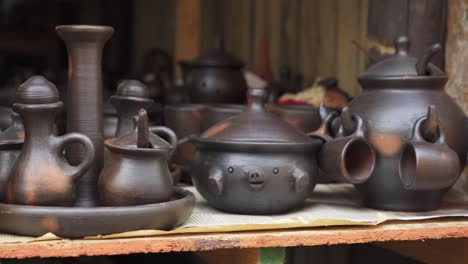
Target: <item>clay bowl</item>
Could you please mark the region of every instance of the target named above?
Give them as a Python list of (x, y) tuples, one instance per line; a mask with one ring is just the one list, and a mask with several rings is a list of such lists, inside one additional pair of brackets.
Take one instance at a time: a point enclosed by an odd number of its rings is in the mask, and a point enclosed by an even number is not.
[(82, 238), (88, 236), (105, 235), (138, 230), (169, 230), (184, 223), (191, 214), (195, 204), (195, 196), (189, 191), (175, 187), (172, 199), (168, 202), (135, 206), (109, 207), (97, 207), (91, 208), (31, 206), (8, 204), (0, 204), (0, 231), (3, 232), (26, 236), (41, 236), (49, 232), (64, 238)]

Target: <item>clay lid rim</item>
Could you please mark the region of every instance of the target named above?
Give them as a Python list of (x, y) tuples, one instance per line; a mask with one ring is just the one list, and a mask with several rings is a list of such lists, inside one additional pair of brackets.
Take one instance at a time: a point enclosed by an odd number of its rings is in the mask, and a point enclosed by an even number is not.
[(286, 148), (287, 146), (286, 152), (291, 148), (301, 147), (302, 148), (309, 148), (316, 147), (322, 145), (322, 141), (318, 139), (310, 138), (306, 141), (291, 142), (279, 141), (264, 141), (232, 140), (223, 140), (206, 138), (202, 138), (197, 135), (190, 137), (191, 142), (197, 145), (206, 145), (204, 144), (214, 145), (235, 146), (239, 147), (243, 146), (254, 147), (266, 147), (268, 146), (276, 148)]
[(10, 140), (0, 140), (0, 149), (3, 150), (16, 147), (20, 147), (24, 144), (24, 140), (16, 139), (12, 139)]
[(76, 24), (74, 25), (62, 25), (56, 26), (55, 30), (62, 32), (98, 32), (109, 33), (113, 33), (114, 31), (113, 27), (109, 26), (93, 25), (80, 25)]
[(426, 80), (424, 81), (437, 80), (446, 80), (448, 79), (447, 75), (443, 74), (444, 75), (423, 75), (425, 76), (412, 75), (369, 75), (363, 74), (357, 77), (358, 80), (372, 80), (393, 81), (419, 81)]
[[(107, 148), (112, 151), (125, 154), (135, 154), (150, 155), (167, 154), (168, 151), (172, 150), (172, 147), (168, 146), (168, 147), (146, 148), (129, 147), (118, 145), (114, 143), (118, 138), (112, 138), (104, 140), (104, 143)], [(160, 153), (164, 151), (165, 153)]]
[(130, 96), (116, 95), (112, 95), (110, 98), (110, 100), (116, 100), (114, 99), (125, 101), (132, 101), (152, 103), (156, 103), (155, 102), (153, 99), (145, 97)]
[(13, 109), (29, 109), (33, 110), (38, 109), (42, 109), (59, 108), (64, 106), (63, 102), (59, 101), (58, 102), (42, 104), (38, 104), (30, 103), (32, 104), (26, 103), (14, 103), (12, 106)]

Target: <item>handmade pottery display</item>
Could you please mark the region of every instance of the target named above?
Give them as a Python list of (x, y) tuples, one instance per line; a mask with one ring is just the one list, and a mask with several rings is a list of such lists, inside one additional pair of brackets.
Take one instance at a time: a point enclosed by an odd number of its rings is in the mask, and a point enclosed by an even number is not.
[(150, 98), (150, 91), (144, 84), (137, 80), (124, 80), (118, 84), (116, 95), (111, 96), (110, 101), (117, 111), (118, 117), (117, 125), (114, 137), (118, 137), (127, 134), (132, 131), (134, 126), (132, 118), (138, 114), (139, 110), (143, 108), (148, 111), (154, 105), (154, 100)]
[[(396, 54), (370, 67), (367, 71), (360, 75), (358, 79), (363, 88), (363, 93), (354, 98), (349, 105), (350, 114), (356, 114), (363, 119), (367, 128), (367, 138), (376, 152), (376, 161), (375, 168), (368, 182), (356, 185), (357, 190), (364, 194), (364, 203), (368, 206), (381, 209), (404, 211), (424, 211), (438, 208), (447, 189), (459, 177), (451, 170), (444, 172), (437, 170), (439, 177), (430, 173), (410, 185), (405, 184), (407, 176), (400, 177), (400, 160), (403, 155), (408, 155), (403, 147), (407, 141), (411, 140), (415, 123), (422, 117), (426, 116), (427, 120), (420, 125), (420, 132), (425, 141), (434, 142), (442, 141), (440, 137), (444, 134), (443, 142), (456, 153), (459, 159), (460, 171), (465, 165), (468, 144), (466, 135), (468, 131), (464, 113), (450, 97), (444, 92), (444, 86), (447, 81), (446, 74), (428, 61), (440, 50), (440, 45), (434, 45), (429, 48), (422, 58), (416, 59), (408, 54), (409, 39), (405, 37), (399, 37), (396, 41)], [(348, 122), (344, 118), (343, 125), (345, 135), (350, 133), (355, 127), (355, 122)], [(443, 183), (431, 184), (435, 180), (431, 177), (437, 177)], [(427, 111), (430, 105), (434, 106), (438, 114), (434, 111)], [(421, 165), (426, 164), (430, 160), (425, 160)]]
[[(59, 94), (54, 84), (39, 76), (34, 76), (29, 79), (18, 88), (16, 101), (13, 105), (13, 109), (20, 115), (23, 121), (25, 130), (24, 141), (20, 154), (12, 169), (8, 179), (7, 194), (8, 203), (31, 205), (64, 206), (69, 206), (73, 204), (76, 198), (75, 187), (77, 181), (90, 167), (94, 158), (94, 148), (91, 140), (82, 134), (74, 133), (69, 133), (62, 136), (56, 136), (53, 131), (55, 118), (58, 111), (63, 107), (63, 103), (59, 100)], [(63, 155), (64, 148), (71, 143), (76, 143), (82, 145), (85, 152), (84, 160), (75, 166), (69, 165)]]
[[(110, 154), (99, 178), (99, 193), (101, 204), (108, 206), (119, 206), (138, 205), (165, 202), (169, 200), (172, 194), (173, 182), (167, 161), (174, 151), (177, 145), (177, 138), (174, 132), (166, 127), (148, 127), (148, 121), (147, 112), (142, 108), (136, 118), (133, 131), (122, 137), (106, 140), (105, 145), (110, 152)], [(157, 135), (152, 133), (157, 133), (162, 134), (169, 139), (169, 143)]]
[(24, 141), (24, 128), (20, 116), (16, 113), (12, 111), (11, 118), (12, 122), (8, 128), (0, 134), (0, 201), (5, 201), (6, 199), (7, 183), (11, 170), (17, 159), (21, 151), (22, 146)]
[(224, 45), (221, 39), (219, 39), (215, 48), (206, 52), (197, 58), (191, 61), (181, 61), (180, 65), (182, 69), (184, 85), (188, 91), (190, 99), (192, 103), (244, 103), (247, 87), (242, 69), (244, 65), (238, 58), (228, 53), (224, 49)]
[(18, 235), (38, 237), (50, 232), (58, 236), (65, 238), (82, 238), (88, 236), (106, 235), (138, 230), (169, 230), (182, 224), (188, 219), (192, 212), (195, 205), (195, 196), (189, 191), (176, 187), (170, 200), (166, 202), (152, 204), (133, 206), (99, 207), (87, 208), (43, 206), (34, 206), (7, 204), (0, 204), (0, 231)]
[[(95, 157), (91, 167), (78, 183), (78, 199), (77, 204), (80, 206), (95, 206), (97, 203), (97, 189), (96, 189), (98, 177), (103, 165), (104, 146), (103, 145), (103, 128), (102, 115), (103, 111), (101, 62), (102, 54), (102, 50), (106, 42), (112, 35), (114, 31), (112, 27), (102, 26), (74, 25), (65, 25), (56, 27), (56, 31), (59, 37), (64, 40), (67, 48), (69, 61), (69, 76), (67, 96), (67, 121), (66, 128), (67, 132), (80, 132), (87, 136), (92, 140), (95, 151)], [(75, 165), (83, 160), (87, 154), (85, 150), (78, 145), (74, 145), (66, 149), (67, 159), (71, 165)]]
[(239, 115), (227, 119), (217, 124), (198, 136), (193, 137), (192, 141), (196, 147), (196, 152), (191, 165), (191, 174), (195, 187), (209, 203), (216, 208), (231, 212), (246, 214), (268, 214), (284, 212), (299, 206), (306, 198), (315, 185), (315, 179), (318, 167), (314, 157), (322, 142), (317, 139), (312, 139), (264, 109), (263, 102), (265, 89), (249, 89), (250, 102), (247, 110)]

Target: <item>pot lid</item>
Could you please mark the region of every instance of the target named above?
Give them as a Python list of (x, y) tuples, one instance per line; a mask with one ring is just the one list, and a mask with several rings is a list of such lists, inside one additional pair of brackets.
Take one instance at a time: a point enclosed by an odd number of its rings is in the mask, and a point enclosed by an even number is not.
[(3, 146), (17, 144), (22, 144), (24, 141), (25, 132), (24, 131), (24, 127), (22, 121), (20, 117), (16, 112), (12, 112), (12, 113), (11, 117), (12, 121), (11, 125), (0, 134), (0, 146)]
[(133, 131), (128, 134), (114, 139), (110, 139), (110, 141), (106, 141), (106, 145), (111, 145), (114, 147), (118, 147), (128, 149), (142, 149), (149, 150), (172, 149), (171, 145), (166, 141), (157, 135), (151, 132), (148, 126), (148, 116), (146, 110), (142, 108), (139, 112), (137, 116), (134, 117), (134, 127)]
[(405, 36), (400, 36), (395, 41), (395, 47), (396, 51), (394, 55), (375, 64), (369, 67), (364, 73), (359, 76), (360, 79), (364, 78), (410, 76), (431, 76), (438, 75), (436, 76), (444, 75), (444, 72), (433, 64), (429, 63), (430, 59), (441, 50), (441, 46), (439, 44), (435, 44), (429, 47), (421, 58), (418, 59), (408, 54), (409, 46), (409, 39)]
[(33, 76), (19, 86), (16, 95), (16, 103), (25, 104), (44, 104), (55, 103), (59, 102), (60, 98), (59, 93), (55, 85), (42, 76)]
[(214, 48), (203, 53), (203, 54), (191, 61), (185, 61), (181, 63), (190, 66), (196, 66), (200, 67), (207, 66), (232, 67), (242, 68), (244, 65), (242, 61), (235, 56), (225, 51), (224, 43), (223, 38), (220, 37), (216, 39)]
[(123, 80), (118, 84), (116, 94), (110, 97), (114, 100), (116, 99), (120, 99), (140, 101), (144, 101), (153, 102), (153, 101), (150, 97), (150, 92), (147, 86), (141, 82), (137, 80)]
[(265, 110), (263, 103), (266, 92), (264, 88), (249, 88), (249, 102), (247, 110), (240, 114), (219, 122), (201, 134), (200, 138), (216, 141), (228, 141), (251, 142), (270, 142), (287, 143), (307, 142), (314, 141), (300, 131), (283, 121), (276, 115)]

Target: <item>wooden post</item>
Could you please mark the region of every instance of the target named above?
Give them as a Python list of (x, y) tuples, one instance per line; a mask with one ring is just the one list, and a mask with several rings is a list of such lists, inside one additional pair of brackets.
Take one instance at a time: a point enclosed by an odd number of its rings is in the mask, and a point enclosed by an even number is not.
[[(175, 61), (195, 59), (194, 58), (200, 54), (201, 38), (201, 0), (176, 0), (176, 22), (175, 45)], [(176, 66), (175, 73), (176, 71), (176, 78), (180, 78), (180, 69)]]
[(448, 27), (446, 45), (447, 49), (446, 56), (446, 69), (449, 79), (446, 90), (462, 107), (467, 115), (468, 113), (468, 44), (468, 27), (466, 24), (466, 11), (468, 8), (468, 0), (449, 0)]
[[(410, 47), (409, 51), (411, 55), (418, 57), (422, 55), (427, 47), (435, 43), (444, 44), (446, 30), (447, 0), (426, 0), (422, 1), (408, 0), (369, 0), (368, 23), (368, 46), (371, 53), (378, 60), (389, 55), (394, 52), (393, 43), (394, 39), (399, 36), (404, 35), (408, 36), (410, 40)], [(443, 69), (444, 66), (444, 60), (443, 51), (431, 61)]]

